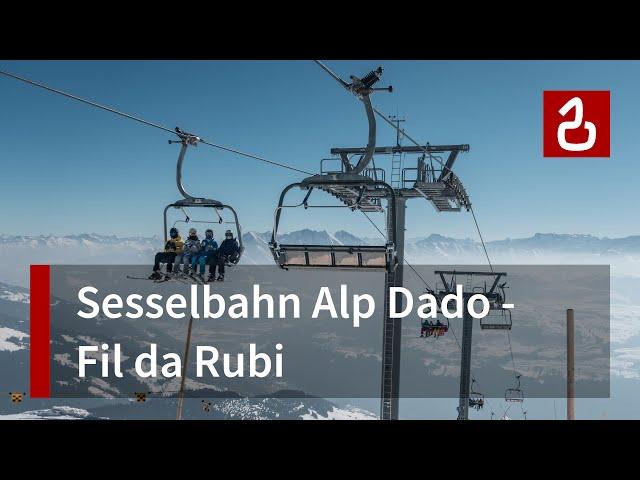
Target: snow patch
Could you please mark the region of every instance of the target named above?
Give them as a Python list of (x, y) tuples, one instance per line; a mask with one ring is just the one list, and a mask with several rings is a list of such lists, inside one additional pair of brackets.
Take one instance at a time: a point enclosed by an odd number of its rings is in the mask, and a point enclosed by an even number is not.
[[(7, 351), (11, 352), (21, 350), (26, 348), (26, 344), (22, 343), (21, 340), (29, 336), (29, 335), (19, 331), (6, 327), (0, 327), (0, 351)], [(18, 343), (13, 342), (8, 340), (17, 338)]]
[(0, 420), (76, 420), (92, 418), (96, 418), (91, 413), (84, 409), (65, 406), (55, 406), (51, 408), (39, 410), (27, 411), (21, 413), (5, 415), (0, 415)]
[(309, 408), (307, 413), (299, 416), (304, 420), (377, 420), (377, 416), (370, 412), (354, 407), (347, 407), (347, 409), (342, 409), (337, 407), (333, 407), (332, 410), (328, 411), (326, 417), (319, 414), (313, 409)]
[(0, 299), (18, 303), (29, 304), (30, 296), (28, 293), (17, 292), (13, 292), (6, 289), (0, 292)]

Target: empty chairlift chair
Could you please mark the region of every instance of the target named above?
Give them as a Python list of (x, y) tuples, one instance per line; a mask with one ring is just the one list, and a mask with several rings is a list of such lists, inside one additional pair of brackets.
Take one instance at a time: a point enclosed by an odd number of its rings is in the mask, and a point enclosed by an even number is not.
[(521, 375), (516, 375), (516, 385), (512, 388), (508, 388), (505, 392), (505, 401), (510, 402), (515, 402), (520, 403), (524, 401), (524, 395), (522, 390), (520, 381)]
[[(302, 206), (306, 208), (335, 208), (337, 205), (311, 205), (307, 202), (314, 189), (329, 193), (340, 200), (344, 206), (355, 210), (360, 209), (365, 198), (367, 205), (373, 205), (371, 200), (394, 197), (394, 190), (384, 182), (371, 179), (362, 175), (350, 174), (332, 174), (330, 175), (317, 175), (306, 179), (299, 183), (291, 184), (282, 192), (276, 212), (274, 225), (270, 247), (276, 263), (283, 268), (322, 268), (372, 270), (384, 270), (395, 265), (396, 258), (395, 253), (396, 238), (390, 238), (378, 245), (308, 245), (288, 244), (279, 242), (278, 236), (281, 214), (284, 209)], [(284, 204), (287, 193), (296, 187), (307, 191), (304, 201), (296, 205), (288, 205)], [(395, 213), (393, 209), (393, 202), (389, 202), (392, 208), (387, 213), (390, 217), (390, 221), (395, 221)]]
[(488, 315), (480, 319), (480, 326), (482, 330), (511, 330), (512, 326), (512, 315), (510, 310), (504, 309), (491, 310)]
[[(289, 185), (282, 192), (275, 213), (272, 237), (269, 245), (276, 264), (284, 269), (295, 268), (364, 270), (385, 270), (396, 267), (396, 247), (395, 228), (390, 228), (394, 236), (376, 245), (367, 244), (349, 245), (304, 245), (281, 243), (278, 238), (281, 214), (286, 208), (304, 207), (304, 209), (341, 207), (365, 212), (382, 212), (382, 199), (388, 200), (387, 221), (389, 225), (395, 225), (395, 193), (392, 187), (378, 178), (376, 169), (367, 169), (375, 150), (376, 130), (375, 115), (369, 96), (374, 90), (391, 90), (374, 88), (382, 73), (382, 67), (371, 72), (360, 79), (352, 75), (352, 84), (340, 81), (347, 90), (355, 94), (364, 104), (369, 126), (368, 144), (354, 166), (346, 155), (341, 156), (342, 166), (341, 171), (322, 173), (309, 177), (301, 182)], [(311, 205), (309, 200), (314, 190), (327, 193), (338, 200), (339, 204)], [(296, 187), (307, 192), (302, 203), (294, 205), (286, 205), (285, 200), (287, 193)]]
[(491, 273), (490, 275), (494, 276), (494, 281), (489, 289), (488, 285), (472, 287), (472, 294), (483, 294), (490, 302), (490, 309), (487, 315), (480, 319), (480, 326), (482, 330), (511, 330), (512, 324), (512, 318), (511, 311), (502, 307), (506, 300), (506, 295), (505, 290), (506, 286), (506, 282), (500, 284), (499, 281), (507, 273)]

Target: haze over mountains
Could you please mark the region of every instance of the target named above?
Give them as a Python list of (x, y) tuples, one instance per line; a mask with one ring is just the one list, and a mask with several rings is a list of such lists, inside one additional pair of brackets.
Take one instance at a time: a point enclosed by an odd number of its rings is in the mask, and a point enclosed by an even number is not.
[[(15, 235), (0, 235), (0, 280), (19, 285), (27, 285), (27, 265), (36, 263), (97, 264), (151, 264), (154, 253), (162, 247), (163, 240), (158, 237), (121, 237), (94, 234), (25, 236)], [(582, 263), (599, 264), (610, 263), (615, 274), (640, 274), (640, 235), (620, 238), (601, 238), (590, 235), (572, 234), (539, 233), (527, 238), (497, 240), (487, 242), (487, 249), (493, 263), (520, 264)], [(486, 259), (480, 242), (472, 239), (458, 239), (433, 234), (426, 237), (408, 238), (406, 245), (406, 257), (412, 264), (486, 264)], [(373, 238), (360, 238), (344, 230), (333, 233), (304, 229), (281, 235), (278, 240), (284, 243), (304, 244), (374, 244), (380, 240)], [(272, 233), (249, 231), (243, 235), (245, 253), (242, 262), (246, 264), (268, 264), (273, 262), (268, 245)]]
[[(121, 237), (92, 234), (79, 234), (62, 236), (48, 235), (32, 236), (0, 235), (0, 279), (15, 284), (26, 285), (26, 265), (35, 263), (130, 264), (150, 263), (163, 242), (159, 237)], [(640, 235), (621, 238), (601, 238), (590, 235), (548, 233), (517, 239), (507, 239), (487, 242), (487, 248), (493, 263), (610, 263), (615, 265), (620, 273), (633, 273), (640, 270)], [(407, 260), (417, 264), (448, 263), (456, 264), (469, 263), (485, 264), (486, 260), (481, 243), (472, 239), (458, 239), (433, 234), (428, 236), (408, 239), (406, 245)], [(338, 231), (334, 233), (304, 229), (281, 235), (278, 240), (284, 243), (305, 244), (375, 244), (379, 240), (374, 238), (360, 238), (346, 231)], [(272, 232), (258, 232), (250, 231), (243, 235), (245, 254), (242, 261), (246, 264), (268, 264), (273, 262), (268, 245)]]

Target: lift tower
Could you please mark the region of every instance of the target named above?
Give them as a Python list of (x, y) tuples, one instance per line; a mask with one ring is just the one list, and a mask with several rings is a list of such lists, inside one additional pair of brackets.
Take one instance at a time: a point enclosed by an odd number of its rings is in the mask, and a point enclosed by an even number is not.
[[(375, 147), (374, 156), (386, 155), (391, 157), (403, 154), (407, 157), (414, 156), (413, 163), (408, 157), (405, 161), (405, 165), (413, 165), (402, 169), (399, 185), (393, 185), (394, 196), (387, 199), (387, 212), (395, 211), (395, 221), (391, 221), (387, 214), (387, 238), (396, 238), (396, 264), (388, 267), (385, 273), (385, 298), (384, 305), (380, 418), (384, 420), (398, 419), (401, 345), (401, 319), (391, 319), (389, 307), (390, 303), (389, 292), (390, 287), (403, 287), (403, 276), (405, 233), (405, 213), (407, 200), (417, 198), (429, 200), (438, 212), (459, 212), (462, 208), (469, 209), (471, 205), (469, 198), (461, 182), (451, 170), (459, 153), (469, 151), (469, 145), (447, 145), (401, 146), (397, 144), (395, 146)], [(331, 154), (340, 156), (343, 161), (351, 155), (363, 155), (364, 148), (332, 148)], [(385, 170), (381, 168), (371, 168), (367, 175), (384, 178)], [(441, 167), (435, 158), (446, 154), (445, 167)], [(396, 298), (396, 305), (402, 305), (402, 295), (398, 294)]]
[[(463, 185), (452, 170), (459, 153), (469, 151), (469, 145), (437, 145), (401, 146), (398, 138), (395, 146), (376, 147), (376, 129), (375, 112), (369, 97), (375, 91), (392, 91), (392, 87), (374, 88), (383, 73), (382, 66), (360, 78), (351, 75), (352, 83), (347, 83), (323, 66), (330, 75), (364, 104), (369, 126), (368, 142), (365, 147), (331, 148), (333, 158), (321, 160), (320, 173), (288, 186), (283, 190), (275, 213), (273, 234), (269, 245), (275, 261), (281, 268), (374, 270), (385, 271), (385, 289), (383, 331), (383, 350), (381, 384), (381, 420), (398, 419), (400, 380), (401, 321), (390, 317), (389, 288), (403, 286), (405, 215), (406, 201), (413, 198), (427, 199), (440, 212), (458, 212), (463, 208), (470, 210), (471, 203)], [(284, 209), (302, 206), (306, 209), (325, 205), (311, 205), (310, 198), (313, 190), (327, 192), (349, 209), (365, 213), (386, 212), (386, 237), (383, 245), (309, 245), (283, 244), (278, 241), (278, 231), (281, 214)], [(385, 169), (376, 167), (374, 157), (385, 155), (412, 157), (415, 161), (411, 167), (402, 168), (397, 182), (387, 183)], [(303, 201), (297, 205), (287, 205), (284, 200), (288, 192), (297, 187), (307, 192)], [(402, 298), (399, 294), (396, 300), (400, 305)], [(411, 164), (407, 158), (405, 165)]]
[[(471, 361), (473, 324), (474, 318), (470, 315), (467, 305), (470, 298), (477, 294), (483, 295), (489, 302), (489, 314), (479, 321), (481, 329), (496, 330), (511, 330), (511, 322), (510, 305), (505, 304), (505, 290), (506, 282), (501, 284), (500, 280), (508, 274), (504, 272), (459, 271), (444, 271), (436, 270), (435, 274), (440, 277), (441, 283), (436, 285), (436, 291), (430, 292), (439, 299), (439, 304), (442, 304), (442, 299), (447, 295), (456, 293), (457, 277), (466, 277), (463, 287), (463, 328), (461, 350), (461, 365), (458, 416), (457, 420), (467, 420), (471, 397)], [(485, 280), (474, 284), (474, 277), (480, 277)], [(494, 311), (498, 315), (491, 315)]]

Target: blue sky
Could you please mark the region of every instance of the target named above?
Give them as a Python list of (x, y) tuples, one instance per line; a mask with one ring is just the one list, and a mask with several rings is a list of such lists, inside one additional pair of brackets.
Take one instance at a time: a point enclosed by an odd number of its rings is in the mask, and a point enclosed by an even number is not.
[[(639, 166), (637, 161), (640, 62), (353, 61), (327, 61), (345, 79), (350, 73), (361, 74), (380, 64), (385, 66), (384, 84), (393, 84), (394, 94), (375, 94), (374, 103), (384, 112), (406, 116), (406, 131), (422, 142), (471, 144), (471, 151), (459, 158), (455, 170), (468, 189), (486, 239), (529, 236), (537, 232), (582, 233), (614, 237), (638, 234), (637, 217)], [(343, 91), (312, 61), (188, 61), (0, 61), (2, 68), (170, 127), (178, 126), (213, 141), (314, 172), (333, 146), (362, 146), (366, 141), (367, 127), (361, 103)], [(87, 232), (121, 235), (161, 234), (163, 206), (179, 198), (175, 183), (175, 167), (179, 146), (167, 145), (168, 134), (0, 76), (0, 156), (5, 204), (1, 214), (0, 234), (61, 234)], [(185, 169), (185, 184), (195, 194), (218, 199), (236, 206), (245, 230), (269, 231), (279, 193), (283, 187), (303, 176), (202, 145), (190, 152)], [(551, 90), (611, 90), (611, 159), (543, 159), (542, 154), (542, 91)], [(470, 214), (437, 214), (425, 200), (409, 201), (407, 236), (435, 234), (476, 238)], [(345, 229), (360, 235), (378, 235), (360, 215), (330, 211), (299, 212), (284, 220), (284, 228)], [(394, 142), (395, 133), (380, 123), (378, 144)]]

